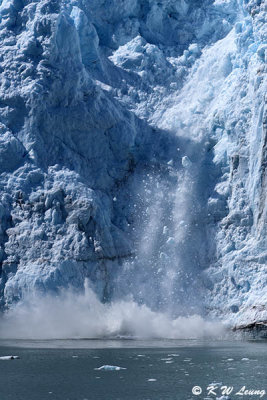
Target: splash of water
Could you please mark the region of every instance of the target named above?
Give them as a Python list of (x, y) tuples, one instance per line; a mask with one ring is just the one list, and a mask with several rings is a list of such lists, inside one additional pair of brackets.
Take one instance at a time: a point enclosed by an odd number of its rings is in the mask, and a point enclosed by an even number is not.
[(158, 339), (162, 338), (177, 339), (190, 338), (219, 337), (223, 335), (224, 329), (220, 324), (203, 320), (200, 316), (180, 317), (173, 320), (163, 313), (155, 312), (144, 305), (139, 305), (130, 299), (106, 304), (101, 303), (90, 288), (86, 286), (83, 294), (77, 294), (70, 290), (64, 291), (56, 297), (49, 295), (43, 297), (33, 296), (16, 305), (3, 316), (0, 325), (0, 338), (19, 339), (52, 339), (83, 338), (112, 338), (127, 337), (147, 339), (152, 338)]

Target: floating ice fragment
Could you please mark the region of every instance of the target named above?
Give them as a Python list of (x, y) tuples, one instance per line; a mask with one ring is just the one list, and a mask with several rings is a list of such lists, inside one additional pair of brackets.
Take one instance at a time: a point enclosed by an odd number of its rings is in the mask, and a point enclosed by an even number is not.
[(170, 358), (162, 358), (161, 361), (170, 361), (173, 359), (169, 357)]
[(78, 358), (78, 356), (76, 355), (72, 355), (72, 358)]
[(219, 387), (222, 386), (222, 382), (213, 382), (208, 385), (209, 386), (215, 386)]
[(151, 378), (146, 381), (150, 382), (154, 382), (158, 380), (154, 378), (153, 378)]
[(20, 357), (19, 356), (15, 356), (11, 355), (12, 356), (4, 356), (0, 357), (0, 360), (10, 360), (19, 359)]
[(118, 366), (108, 365), (104, 365), (98, 368), (95, 368), (95, 370), (98, 370), (113, 371), (126, 370), (126, 368)]
[(242, 358), (242, 361), (249, 361), (249, 358)]

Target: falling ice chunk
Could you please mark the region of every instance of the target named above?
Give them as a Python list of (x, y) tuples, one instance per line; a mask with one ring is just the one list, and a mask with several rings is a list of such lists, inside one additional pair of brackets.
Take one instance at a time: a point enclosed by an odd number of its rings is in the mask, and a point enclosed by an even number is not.
[(95, 370), (113, 371), (125, 370), (126, 368), (118, 366), (106, 365), (104, 365), (98, 368), (95, 368)]
[(170, 237), (168, 238), (166, 243), (169, 245), (175, 244), (175, 239), (172, 237)]
[(163, 228), (163, 233), (164, 235), (168, 233), (168, 228), (169, 227), (165, 226)]
[(192, 164), (191, 159), (190, 161), (189, 157), (185, 156), (182, 158), (182, 164), (184, 168), (190, 168)]
[(168, 260), (168, 257), (166, 253), (162, 252), (161, 252), (159, 256), (161, 258), (159, 259)]

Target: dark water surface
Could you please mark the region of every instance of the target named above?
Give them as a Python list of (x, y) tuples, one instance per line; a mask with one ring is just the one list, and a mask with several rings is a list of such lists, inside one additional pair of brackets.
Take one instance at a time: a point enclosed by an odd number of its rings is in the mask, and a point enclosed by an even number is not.
[[(267, 342), (245, 341), (222, 342), (178, 341), (93, 340), (45, 341), (2, 341), (0, 343), (0, 356), (17, 355), (21, 359), (5, 361), (0, 360), (0, 400), (148, 400), (167, 400), (214, 399), (221, 397), (222, 386), (233, 387), (231, 395), (222, 399), (267, 399), (267, 395), (262, 392), (267, 390)], [(100, 371), (94, 369), (107, 364), (120, 366), (128, 369), (117, 371)], [(199, 386), (203, 390), (200, 395), (191, 394), (193, 386)], [(208, 394), (207, 386), (216, 383), (213, 393)], [(262, 391), (261, 393), (246, 394), (245, 390)]]

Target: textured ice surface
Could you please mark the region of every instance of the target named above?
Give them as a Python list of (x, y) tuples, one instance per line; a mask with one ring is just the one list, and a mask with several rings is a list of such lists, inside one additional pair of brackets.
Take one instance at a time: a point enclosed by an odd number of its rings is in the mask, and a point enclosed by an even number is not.
[(85, 278), (89, 278), (100, 300), (118, 299), (131, 294), (134, 300), (173, 315), (201, 313), (228, 319), (234, 324), (266, 319), (266, 264), (267, 260), (266, 231), (267, 214), (266, 127), (265, 95), (266, 91), (266, 3), (259, 0), (183, 0), (155, 2), (151, 0), (70, 0), (2, 0), (0, 4), (0, 177), (0, 257), (1, 267), (0, 290), (1, 304), (4, 309), (31, 292), (55, 292), (69, 285), (82, 290)]

